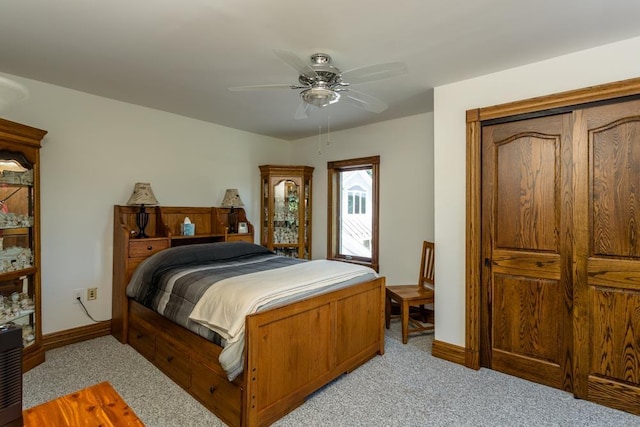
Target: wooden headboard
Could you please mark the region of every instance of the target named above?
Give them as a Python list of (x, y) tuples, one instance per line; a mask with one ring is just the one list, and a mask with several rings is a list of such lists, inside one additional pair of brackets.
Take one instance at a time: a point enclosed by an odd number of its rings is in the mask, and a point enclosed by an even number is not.
[[(254, 227), (247, 219), (243, 208), (234, 208), (240, 222), (247, 222), (248, 233), (228, 233), (228, 218), (229, 208), (207, 207), (174, 207), (158, 206), (148, 209), (149, 221), (145, 231), (149, 238), (139, 239), (135, 216), (139, 209), (135, 206), (124, 206), (114, 205), (114, 212), (112, 311), (112, 334), (125, 344), (128, 325), (127, 299), (125, 289), (135, 269), (142, 261), (155, 253), (170, 247), (201, 243), (218, 242), (243, 241), (254, 243)], [(195, 234), (191, 236), (182, 236), (181, 225), (187, 215), (195, 226)]]

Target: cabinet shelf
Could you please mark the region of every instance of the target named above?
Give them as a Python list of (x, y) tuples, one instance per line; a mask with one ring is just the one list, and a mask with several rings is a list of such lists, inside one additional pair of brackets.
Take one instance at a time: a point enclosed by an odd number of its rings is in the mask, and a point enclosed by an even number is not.
[(8, 170), (3, 170), (0, 174), (0, 184), (4, 187), (11, 187), (15, 188), (26, 187), (34, 187), (34, 173), (33, 169), (28, 169), (24, 171)]
[(1, 185), (6, 188), (28, 188), (33, 187), (33, 183), (16, 183), (12, 182), (4, 181), (0, 175), (0, 185)]
[(225, 234), (214, 233), (213, 234), (209, 234), (187, 235), (171, 235), (171, 239), (174, 240), (184, 240), (205, 239), (209, 239), (213, 240), (217, 239), (224, 240)]
[(24, 226), (26, 225), (18, 225), (14, 226), (0, 225), (0, 230), (9, 230), (11, 231), (11, 235), (22, 234), (28, 234), (29, 231), (32, 227), (32, 225)]
[(171, 235), (170, 240), (172, 246), (180, 246), (202, 243), (225, 242), (225, 234), (213, 233), (206, 233), (208, 234), (187, 235), (189, 236), (181, 235)]
[(11, 316), (6, 317), (4, 318), (0, 318), (0, 326), (2, 326), (20, 319), (35, 313), (35, 309), (28, 309), (24, 310), (21, 310), (18, 314)]
[(16, 280), (23, 279), (29, 276), (33, 276), (38, 271), (37, 267), (30, 267), (18, 270), (6, 272), (0, 272), (0, 283), (4, 282), (8, 282)]

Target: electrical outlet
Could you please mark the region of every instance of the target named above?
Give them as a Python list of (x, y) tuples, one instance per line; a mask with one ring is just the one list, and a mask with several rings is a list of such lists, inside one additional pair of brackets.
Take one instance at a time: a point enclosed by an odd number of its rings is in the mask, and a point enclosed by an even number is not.
[(79, 299), (82, 300), (83, 293), (83, 289), (76, 289), (74, 290), (73, 291), (73, 302), (74, 304), (78, 304), (81, 303), (77, 300)]
[(97, 292), (98, 288), (88, 288), (87, 291), (87, 299), (88, 301), (97, 299)]

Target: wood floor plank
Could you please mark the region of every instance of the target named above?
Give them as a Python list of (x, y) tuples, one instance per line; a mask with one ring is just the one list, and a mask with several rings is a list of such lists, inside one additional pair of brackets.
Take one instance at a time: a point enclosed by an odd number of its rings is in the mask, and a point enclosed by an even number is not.
[(123, 427), (127, 426), (144, 427), (144, 425), (134, 412), (108, 382), (103, 382), (23, 411), (24, 427), (68, 426), (89, 427)]

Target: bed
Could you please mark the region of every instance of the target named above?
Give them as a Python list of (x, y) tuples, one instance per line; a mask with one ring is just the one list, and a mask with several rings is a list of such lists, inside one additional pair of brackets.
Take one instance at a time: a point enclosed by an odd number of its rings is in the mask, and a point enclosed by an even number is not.
[[(197, 270), (191, 247), (165, 248), (142, 261), (134, 273), (123, 302), (127, 314), (113, 323), (122, 332), (119, 338), (133, 347), (226, 423), (233, 426), (269, 425), (304, 402), (307, 396), (346, 372), (350, 372), (376, 355), (384, 353), (384, 278), (375, 275), (341, 276), (313, 289), (298, 290), (291, 279), (295, 295), (261, 300), (261, 304), (250, 303), (251, 312), (243, 318), (239, 369), (231, 369), (219, 360), (235, 337), (210, 329), (206, 320), (188, 318), (193, 310), (176, 308), (166, 294), (169, 270), (174, 269), (180, 273)], [(315, 261), (299, 263), (294, 260), (275, 256), (256, 244), (237, 242), (192, 246), (209, 270), (221, 270), (199, 248), (215, 249), (215, 263), (224, 264), (224, 277), (207, 289), (229, 283), (235, 286), (248, 278), (261, 283), (260, 275), (274, 270), (250, 270), (235, 257), (224, 255), (228, 248), (242, 259), (275, 258), (281, 272), (300, 268), (304, 270)], [(174, 298), (187, 300), (196, 307), (198, 298), (184, 297), (190, 293), (207, 294), (202, 289), (186, 292)], [(155, 296), (141, 288), (140, 280), (157, 287)], [(160, 258), (176, 265), (147, 268)], [(168, 313), (160, 314), (149, 302), (155, 299)], [(227, 268), (234, 263), (238, 264), (244, 278)], [(206, 273), (197, 272), (195, 282), (201, 282)], [(177, 279), (171, 287), (180, 288), (183, 284)], [(182, 257), (187, 266), (180, 265)], [(261, 254), (247, 254), (257, 250)], [(344, 264), (331, 261), (322, 262)]]

